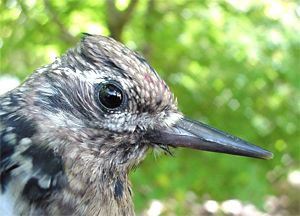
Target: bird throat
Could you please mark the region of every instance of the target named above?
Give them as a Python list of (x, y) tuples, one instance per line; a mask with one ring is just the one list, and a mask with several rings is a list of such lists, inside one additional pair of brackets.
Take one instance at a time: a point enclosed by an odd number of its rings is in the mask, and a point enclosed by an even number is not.
[(116, 162), (121, 161), (117, 158), (107, 157), (110, 155), (107, 150), (104, 154), (92, 152), (88, 150), (83, 151), (82, 149), (71, 147), (69, 152), (67, 150), (63, 157), (65, 162), (65, 174), (68, 180), (67, 186), (63, 188), (60, 194), (59, 205), (63, 205), (64, 212), (59, 212), (59, 214), (69, 214), (92, 215), (134, 215), (134, 208), (132, 198), (131, 186), (128, 177), (128, 173), (133, 166), (130, 164), (120, 164)]

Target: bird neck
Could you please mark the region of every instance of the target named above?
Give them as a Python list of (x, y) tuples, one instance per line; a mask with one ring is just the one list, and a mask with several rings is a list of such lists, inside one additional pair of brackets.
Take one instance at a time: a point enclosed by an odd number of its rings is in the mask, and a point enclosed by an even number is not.
[[(65, 173), (68, 180), (68, 184), (63, 193), (62, 201), (68, 201), (65, 205), (77, 210), (76, 211), (77, 212), (83, 215), (134, 215), (134, 211), (131, 193), (130, 183), (128, 179), (128, 168), (117, 164), (114, 162), (115, 158), (107, 158), (107, 153), (102, 155), (99, 153), (91, 152), (91, 150), (76, 148), (73, 145), (68, 152), (67, 150), (63, 155), (65, 163)], [(70, 194), (74, 194), (76, 198), (72, 199), (66, 199)], [(84, 202), (84, 208), (82, 205)]]

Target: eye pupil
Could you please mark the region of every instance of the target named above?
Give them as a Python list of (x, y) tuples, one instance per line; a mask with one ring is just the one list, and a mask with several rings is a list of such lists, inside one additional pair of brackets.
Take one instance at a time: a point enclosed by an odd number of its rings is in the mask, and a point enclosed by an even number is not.
[(105, 108), (113, 109), (117, 108), (122, 104), (123, 98), (122, 90), (120, 88), (113, 84), (105, 84), (101, 86), (99, 93), (99, 99), (103, 106), (107, 107)]

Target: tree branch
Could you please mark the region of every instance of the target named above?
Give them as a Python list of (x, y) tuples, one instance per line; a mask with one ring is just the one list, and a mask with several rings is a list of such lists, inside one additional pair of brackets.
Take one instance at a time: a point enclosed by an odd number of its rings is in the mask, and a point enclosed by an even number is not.
[(58, 27), (60, 31), (60, 36), (62, 39), (62, 40), (71, 45), (74, 45), (76, 42), (76, 38), (72, 35), (61, 21), (56, 12), (53, 6), (50, 2), (49, 0), (44, 0), (44, 2), (45, 8), (49, 15), (52, 19), (52, 20)]
[[(144, 29), (144, 35), (145, 41), (142, 47), (142, 52), (145, 58), (147, 59), (151, 59), (152, 51), (152, 39), (154, 27), (153, 23), (156, 23), (154, 22), (155, 16), (155, 10), (156, 4), (155, 0), (149, 0), (147, 6), (146, 15), (147, 19), (145, 20)], [(156, 19), (155, 21), (157, 21)]]
[(116, 7), (115, 0), (106, 0), (107, 10), (107, 23), (111, 36), (117, 40), (122, 41), (122, 33), (125, 26), (127, 24), (133, 13), (134, 9), (138, 2), (138, 0), (131, 0), (128, 5), (126, 9), (123, 11), (118, 10)]

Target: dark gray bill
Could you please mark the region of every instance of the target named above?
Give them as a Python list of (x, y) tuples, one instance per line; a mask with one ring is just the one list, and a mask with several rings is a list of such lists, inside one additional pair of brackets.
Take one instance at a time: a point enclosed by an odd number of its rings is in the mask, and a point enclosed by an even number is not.
[(274, 156), (272, 153), (257, 146), (251, 144), (241, 139), (216, 129), (202, 123), (193, 121), (183, 118), (174, 125), (172, 127), (159, 130), (153, 130), (148, 132), (145, 136), (146, 139), (153, 143), (167, 145), (175, 147), (183, 147), (201, 150), (237, 155), (265, 159), (270, 159)]

